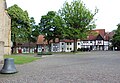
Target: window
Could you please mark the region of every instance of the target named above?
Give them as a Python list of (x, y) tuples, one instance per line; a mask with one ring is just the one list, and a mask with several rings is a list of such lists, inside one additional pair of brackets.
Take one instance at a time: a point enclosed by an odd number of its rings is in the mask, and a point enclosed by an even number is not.
[(69, 49), (72, 50), (72, 48)]
[(69, 48), (66, 49), (69, 50)]
[(98, 44), (101, 44), (101, 41), (98, 41)]
[(53, 46), (57, 46), (57, 44), (53, 43)]
[(83, 43), (88, 43), (88, 41), (83, 41)]
[(84, 40), (83, 43), (86, 43)]
[(71, 41), (70, 44), (71, 45), (72, 45)]
[(64, 43), (61, 44), (64, 45)]
[(23, 52), (26, 52), (26, 50), (27, 49), (23, 48)]
[(80, 43), (77, 44), (80, 45)]
[(69, 45), (69, 43), (66, 44)]

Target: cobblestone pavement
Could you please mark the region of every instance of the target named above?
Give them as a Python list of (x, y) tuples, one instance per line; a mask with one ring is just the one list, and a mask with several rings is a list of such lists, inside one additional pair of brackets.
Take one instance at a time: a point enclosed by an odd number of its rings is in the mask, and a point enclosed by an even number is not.
[[(16, 67), (19, 72), (15, 74), (10, 74), (8, 75), (4, 74), (0, 74), (0, 83), (120, 83), (120, 52), (118, 51), (94, 51), (90, 52), (86, 52), (74, 54), (68, 54), (56, 55), (48, 57), (44, 57), (41, 59), (34, 62), (22, 65), (16, 65)], [(1, 69), (1, 65), (0, 67)]]

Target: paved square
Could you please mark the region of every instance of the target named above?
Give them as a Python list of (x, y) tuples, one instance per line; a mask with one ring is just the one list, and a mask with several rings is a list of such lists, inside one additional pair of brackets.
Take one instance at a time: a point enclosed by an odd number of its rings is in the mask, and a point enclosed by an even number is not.
[[(55, 54), (54, 56), (44, 57), (41, 59), (34, 62), (22, 65), (16, 65), (17, 68), (19, 72), (15, 74), (6, 75), (0, 74), (0, 83), (120, 83), (120, 51), (93, 51), (89, 52), (86, 52), (74, 54)], [(1, 69), (1, 65), (0, 67)]]

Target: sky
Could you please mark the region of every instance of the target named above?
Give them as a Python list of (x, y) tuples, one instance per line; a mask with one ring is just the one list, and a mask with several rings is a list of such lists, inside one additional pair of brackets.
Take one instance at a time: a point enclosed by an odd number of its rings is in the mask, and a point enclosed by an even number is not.
[[(95, 8), (97, 7), (99, 10), (95, 17), (94, 18), (96, 19), (95, 24), (97, 25), (96, 28), (97, 29), (105, 29), (107, 33), (108, 32), (109, 32), (113, 30), (117, 29), (117, 24), (120, 23), (120, 7), (119, 3), (120, 1), (118, 0), (82, 0), (83, 2), (86, 6), (91, 12), (94, 12)], [(7, 7), (9, 7), (15, 4), (16, 4), (21, 8), (28, 11), (30, 17), (34, 17), (37, 24), (38, 22), (39, 24), (42, 15), (46, 15), (48, 11), (56, 11), (56, 12), (64, 6), (62, 5), (66, 2), (64, 1), (70, 2), (74, 0), (6, 0), (7, 4)]]

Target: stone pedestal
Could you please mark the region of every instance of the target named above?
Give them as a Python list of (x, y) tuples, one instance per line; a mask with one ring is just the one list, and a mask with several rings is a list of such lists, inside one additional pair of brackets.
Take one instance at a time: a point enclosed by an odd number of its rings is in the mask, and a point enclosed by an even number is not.
[(3, 63), (4, 57), (3, 59), (4, 53), (4, 42), (2, 41), (0, 41), (0, 63)]

